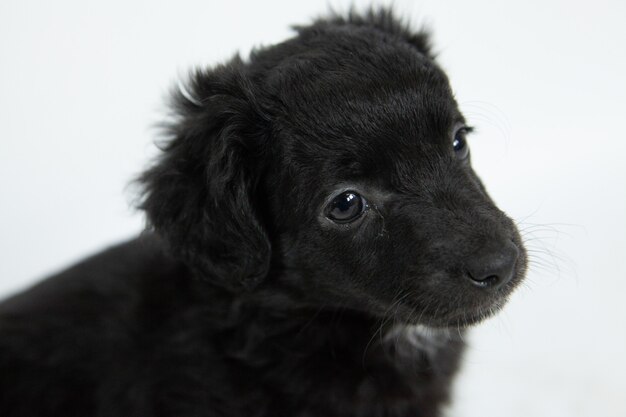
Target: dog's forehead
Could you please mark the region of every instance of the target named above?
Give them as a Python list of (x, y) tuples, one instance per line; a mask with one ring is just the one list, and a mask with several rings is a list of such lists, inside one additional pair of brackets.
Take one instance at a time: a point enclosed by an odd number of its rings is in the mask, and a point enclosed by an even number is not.
[[(446, 114), (453, 100), (447, 77), (434, 61), (410, 45), (401, 42), (389, 43), (374, 37), (362, 39), (357, 42), (350, 38), (330, 43), (319, 42), (308, 47), (301, 46), (297, 53), (283, 58), (268, 77), (275, 93), (284, 107), (284, 114), (289, 121), (299, 125), (309, 122), (316, 127), (322, 121), (331, 125), (335, 120), (339, 127), (352, 119), (383, 123), (389, 119), (402, 119), (407, 117), (427, 121), (429, 116)], [(348, 120), (338, 120), (342, 117)]]
[(273, 81), (282, 109), (278, 122), (283, 133), (283, 148), (292, 161), (300, 161), (302, 165), (321, 167), (345, 167), (365, 171), (385, 169), (401, 160), (418, 160), (442, 148), (441, 141), (449, 138), (450, 130), (460, 116), (445, 74), (432, 60), (408, 45), (370, 44), (365, 42), (349, 50), (339, 47), (306, 50), (282, 62)]

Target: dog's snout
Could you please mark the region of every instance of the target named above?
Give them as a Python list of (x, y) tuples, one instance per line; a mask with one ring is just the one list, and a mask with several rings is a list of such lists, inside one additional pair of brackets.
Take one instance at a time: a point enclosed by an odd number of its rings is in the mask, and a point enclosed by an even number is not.
[(466, 271), (471, 283), (480, 288), (489, 289), (493, 289), (498, 288), (509, 282), (513, 278), (515, 267), (519, 254), (519, 250), (513, 242), (505, 242), (507, 243), (486, 247), (473, 255), (470, 261), (466, 263)]

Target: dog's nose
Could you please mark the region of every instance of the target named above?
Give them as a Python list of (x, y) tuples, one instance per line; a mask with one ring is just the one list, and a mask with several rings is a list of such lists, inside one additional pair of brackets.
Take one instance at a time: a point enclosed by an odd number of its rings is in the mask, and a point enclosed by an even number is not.
[(520, 252), (514, 243), (509, 241), (503, 244), (495, 245), (489, 245), (473, 255), (470, 261), (465, 264), (467, 274), (473, 284), (478, 287), (487, 289), (488, 288), (493, 289), (498, 288), (510, 281), (513, 277), (515, 266)]

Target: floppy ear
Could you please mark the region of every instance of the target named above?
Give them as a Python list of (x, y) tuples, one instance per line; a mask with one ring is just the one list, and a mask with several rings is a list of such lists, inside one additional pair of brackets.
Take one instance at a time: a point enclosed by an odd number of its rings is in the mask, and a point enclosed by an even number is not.
[(138, 179), (143, 188), (143, 199), (140, 207), (146, 212), (149, 223), (168, 244), (172, 252), (200, 276), (230, 289), (251, 288), (262, 280), (268, 272), (271, 248), (268, 236), (258, 216), (255, 192), (264, 167), (262, 161), (268, 123), (255, 101), (254, 88), (242, 71), (243, 64), (238, 57), (226, 64), (209, 71), (195, 71), (186, 86), (177, 90), (172, 98), (173, 121), (165, 125), (168, 138), (156, 163)]

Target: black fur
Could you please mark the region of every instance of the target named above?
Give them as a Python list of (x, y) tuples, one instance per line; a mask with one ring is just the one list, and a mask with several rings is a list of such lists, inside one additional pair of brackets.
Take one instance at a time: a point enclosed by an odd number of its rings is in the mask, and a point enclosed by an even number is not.
[[(103, 252), (0, 304), (0, 415), (4, 417), (137, 416), (291, 417), (388, 416), (437, 416), (445, 401), (463, 349), (462, 329), (496, 311), (523, 277), (527, 261), (516, 227), (491, 201), (466, 159), (457, 157), (452, 145), (455, 128), (464, 123), (445, 76), (433, 59), (425, 32), (414, 33), (385, 10), (344, 17), (334, 16), (297, 29), (297, 36), (280, 44), (254, 51), (247, 62), (237, 58), (213, 69), (195, 71), (184, 90), (174, 94), (167, 142), (159, 159), (139, 180), (144, 190), (142, 204), (152, 228), (141, 237)], [(468, 276), (468, 267), (513, 245), (517, 253), (511, 280), (498, 288), (479, 288)], [(368, 200), (363, 214), (351, 224), (330, 221), (325, 205), (342, 189), (357, 192)]]

